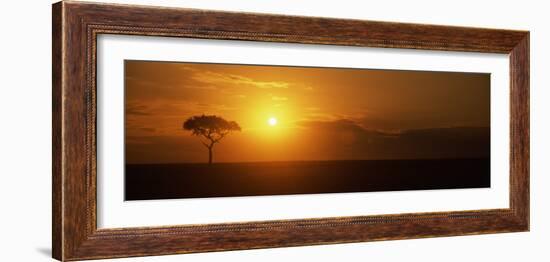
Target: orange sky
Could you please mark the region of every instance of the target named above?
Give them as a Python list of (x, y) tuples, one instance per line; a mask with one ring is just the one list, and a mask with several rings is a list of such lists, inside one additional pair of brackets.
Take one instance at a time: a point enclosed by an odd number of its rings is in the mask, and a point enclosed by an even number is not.
[[(383, 70), (347, 69), (213, 64), (125, 61), (126, 163), (205, 162), (208, 153), (197, 138), (182, 129), (182, 123), (193, 115), (214, 114), (240, 124), (242, 132), (231, 134), (214, 148), (214, 162), (309, 160), (378, 159), (464, 157), (489, 156), (490, 90), (490, 78), (487, 74)], [(277, 118), (277, 126), (268, 125), (268, 118)]]

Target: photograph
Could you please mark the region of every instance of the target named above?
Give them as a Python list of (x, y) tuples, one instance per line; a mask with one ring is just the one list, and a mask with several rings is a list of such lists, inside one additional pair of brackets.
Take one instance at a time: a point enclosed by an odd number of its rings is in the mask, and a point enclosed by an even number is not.
[(491, 79), (489, 73), (319, 67), (124, 60), (124, 118), (125, 200), (141, 200), (337, 193), (441, 189), (490, 188), (491, 124)]

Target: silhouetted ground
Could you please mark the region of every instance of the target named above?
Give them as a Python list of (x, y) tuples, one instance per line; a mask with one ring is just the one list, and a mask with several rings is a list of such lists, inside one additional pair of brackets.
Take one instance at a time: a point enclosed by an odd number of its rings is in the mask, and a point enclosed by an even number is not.
[(179, 164), (126, 164), (125, 189), (125, 200), (167, 199), (242, 196), (331, 193), (409, 190), (468, 188), (490, 187), (490, 158), (479, 159), (445, 159), (423, 160), (361, 160), (337, 161), (270, 162), (232, 163), (215, 163), (211, 165), (195, 163)]

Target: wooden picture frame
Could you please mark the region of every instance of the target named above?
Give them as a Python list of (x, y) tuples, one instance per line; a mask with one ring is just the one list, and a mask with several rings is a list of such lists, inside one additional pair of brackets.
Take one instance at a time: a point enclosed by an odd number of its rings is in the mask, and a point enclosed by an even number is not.
[[(519, 31), (366, 21), (211, 11), (187, 9), (104, 4), (65, 1), (53, 4), (53, 94), (53, 197), (53, 257), (61, 261), (246, 249), (432, 237), (529, 231), (529, 31)], [(323, 218), (254, 222), (115, 229), (98, 229), (96, 211), (96, 42), (99, 34), (111, 34), (178, 37), (335, 45), (494, 53), (508, 54), (510, 58), (510, 207), (506, 209), (489, 209), (485, 210)]]

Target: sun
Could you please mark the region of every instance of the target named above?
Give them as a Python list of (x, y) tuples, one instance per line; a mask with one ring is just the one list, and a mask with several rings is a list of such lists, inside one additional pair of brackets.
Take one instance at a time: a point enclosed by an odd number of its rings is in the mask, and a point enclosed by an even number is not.
[(270, 117), (267, 122), (268, 124), (268, 125), (272, 126), (276, 126), (278, 122), (277, 118), (273, 117)]

